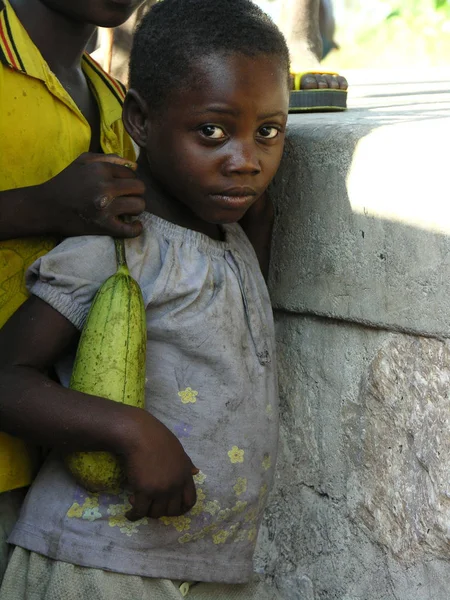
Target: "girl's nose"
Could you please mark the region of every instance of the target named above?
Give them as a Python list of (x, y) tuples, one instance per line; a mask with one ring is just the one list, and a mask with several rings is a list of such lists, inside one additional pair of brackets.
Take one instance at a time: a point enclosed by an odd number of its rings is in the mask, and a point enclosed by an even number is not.
[(229, 148), (229, 154), (224, 164), (224, 170), (226, 175), (237, 174), (248, 174), (255, 175), (261, 173), (261, 167), (256, 146), (254, 140), (251, 142), (242, 142), (234, 144), (233, 146)]

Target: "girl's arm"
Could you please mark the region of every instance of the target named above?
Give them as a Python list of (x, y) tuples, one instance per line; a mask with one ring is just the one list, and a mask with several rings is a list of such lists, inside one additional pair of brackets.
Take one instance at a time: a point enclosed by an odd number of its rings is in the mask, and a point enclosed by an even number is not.
[(267, 281), (270, 259), (272, 233), (274, 220), (274, 209), (272, 201), (266, 191), (250, 208), (241, 220), (240, 224), (253, 246), (258, 259), (263, 276)]
[(40, 444), (57, 448), (65, 452), (76, 450), (105, 450), (124, 456), (129, 484), (134, 492), (134, 505), (129, 515), (132, 520), (145, 516), (179, 515), (189, 510), (195, 502), (195, 488), (192, 478), (193, 465), (175, 436), (160, 422), (146, 411), (94, 396), (67, 389), (51, 380), (45, 373), (59, 357), (75, 347), (79, 336), (78, 331), (68, 320), (43, 301), (33, 296), (25, 302), (0, 331), (0, 429), (5, 432)]
[[(63, 449), (95, 450), (103, 447), (112, 450), (123, 443), (121, 427), (122, 421), (117, 419), (119, 407), (108, 401), (73, 392), (57, 384), (46, 376), (45, 372), (58, 358), (76, 345), (79, 335), (77, 330), (70, 322), (44, 302), (32, 296), (5, 325), (0, 332), (0, 424), (3, 431), (41, 444), (54, 446)], [(110, 420), (110, 426), (106, 428), (100, 426), (104, 420)]]

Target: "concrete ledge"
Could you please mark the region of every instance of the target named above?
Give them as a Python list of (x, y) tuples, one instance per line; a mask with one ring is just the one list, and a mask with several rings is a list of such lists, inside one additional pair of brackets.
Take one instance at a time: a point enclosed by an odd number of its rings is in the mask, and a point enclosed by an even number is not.
[(450, 170), (450, 70), (431, 70), (417, 83), (417, 72), (375, 72), (347, 74), (351, 84), (348, 112), (290, 116), (285, 158), (274, 186), (274, 196), (277, 200), (277, 218), (270, 285), (274, 307), (284, 311), (317, 315), (389, 329), (450, 338), (450, 187), (447, 174)]

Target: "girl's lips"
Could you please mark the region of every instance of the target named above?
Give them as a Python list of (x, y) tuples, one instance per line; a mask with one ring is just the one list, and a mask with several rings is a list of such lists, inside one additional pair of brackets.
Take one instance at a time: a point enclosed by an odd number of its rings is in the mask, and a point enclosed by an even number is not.
[(254, 202), (256, 194), (239, 195), (227, 193), (225, 194), (212, 194), (209, 196), (212, 201), (217, 204), (224, 208), (233, 209), (240, 208), (251, 205)]
[(256, 191), (252, 188), (247, 186), (237, 186), (233, 187), (223, 190), (221, 190), (218, 194), (214, 194), (214, 195), (230, 197), (231, 196), (237, 196), (241, 197), (252, 196), (256, 195)]
[(232, 209), (250, 206), (254, 201), (257, 193), (253, 188), (246, 186), (235, 186), (210, 195), (211, 200), (224, 208)]

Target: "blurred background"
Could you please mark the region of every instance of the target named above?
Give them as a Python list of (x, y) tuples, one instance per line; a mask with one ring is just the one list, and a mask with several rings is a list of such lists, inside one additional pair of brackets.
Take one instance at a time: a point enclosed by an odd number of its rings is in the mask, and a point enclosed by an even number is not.
[[(340, 49), (331, 49), (322, 62), (322, 67), (338, 71), (349, 69), (370, 68), (380, 69), (391, 68), (420, 68), (444, 66), (450, 66), (450, 0), (331, 0), (335, 23), (334, 41)], [(276, 19), (280, 5), (279, 0), (256, 0), (260, 6)]]
[[(367, 82), (375, 82), (378, 72), (384, 73), (386, 69), (396, 73), (392, 80), (414, 80), (435, 79), (438, 75), (434, 71), (438, 70), (442, 80), (442, 66), (450, 75), (450, 0), (321, 0), (321, 27), (326, 55), (321, 65), (324, 70), (336, 71), (349, 77), (352, 86), (367, 74)], [(133, 30), (136, 23), (155, 0), (149, 0), (122, 26), (113, 31), (99, 29), (98, 36), (93, 38), (90, 50), (103, 67), (123, 82), (127, 81), (127, 65)], [(282, 0), (255, 0), (278, 24)]]

